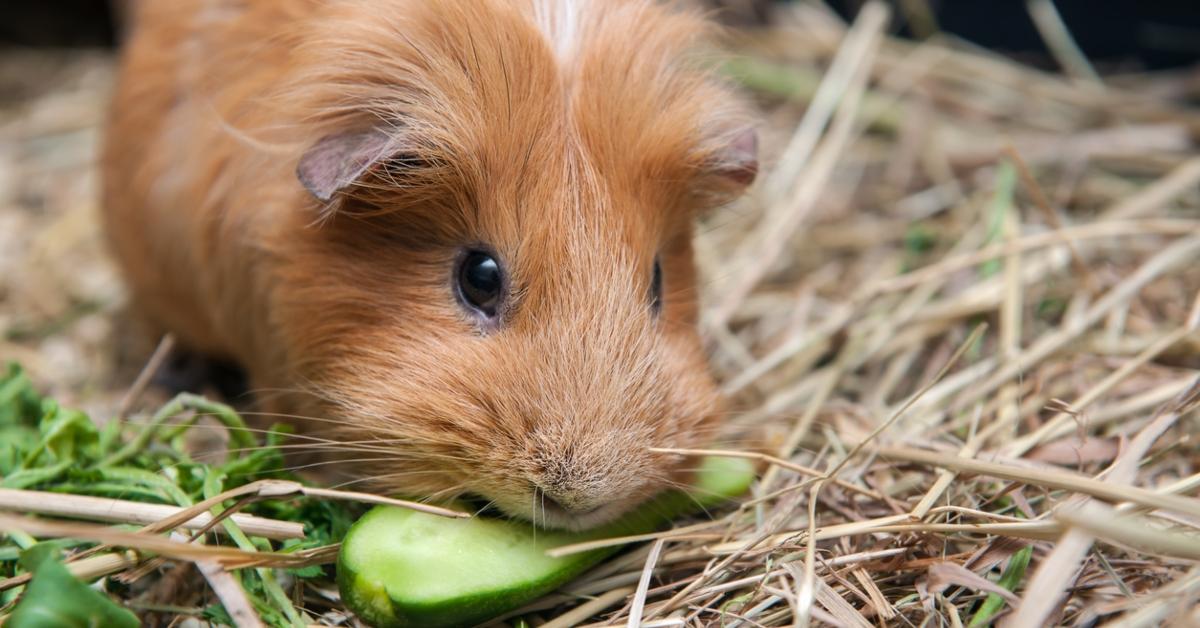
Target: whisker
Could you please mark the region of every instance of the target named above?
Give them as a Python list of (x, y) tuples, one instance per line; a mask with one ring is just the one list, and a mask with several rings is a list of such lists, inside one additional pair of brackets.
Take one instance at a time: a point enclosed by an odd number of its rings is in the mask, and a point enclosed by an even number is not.
[[(373, 438), (345, 441), (321, 437), (313, 434), (305, 434), (250, 427), (240, 428), (256, 434), (275, 435), (290, 439), (313, 441), (312, 445), (295, 443), (254, 447), (226, 449), (221, 451), (232, 453), (240, 453), (272, 448), (292, 448), (297, 449), (310, 446), (315, 447), (326, 446), (382, 453), (386, 452), (390, 453), (397, 450), (385, 446), (392, 444), (413, 444), (426, 443), (441, 445), (438, 441), (412, 436), (401, 438)], [(468, 457), (439, 452), (423, 452), (419, 457), (428, 458), (437, 458), (468, 461)], [(227, 431), (227, 426), (195, 423), (188, 428), (222, 431)], [(136, 426), (148, 426), (150, 422), (138, 421), (123, 421), (124, 424)], [(198, 416), (213, 416), (209, 413), (203, 413)], [(368, 445), (379, 445), (373, 449)]]
[[(466, 457), (457, 456), (436, 452), (419, 452), (405, 451), (403, 447), (376, 445), (380, 441), (368, 440), (361, 441), (332, 441), (309, 443), (282, 444), (278, 445), (227, 449), (223, 451), (230, 453), (241, 453), (257, 451), (265, 449), (298, 449), (337, 452), (352, 452), (385, 453), (392, 454), (398, 457), (404, 457), (415, 459), (436, 458), (458, 460), (467, 460)], [(391, 441), (397, 445), (412, 444), (402, 439)]]
[[(465, 490), (464, 486), (460, 484), (435, 492), (420, 500), (425, 503), (437, 501), (450, 501), (456, 499), (462, 495)], [(442, 497), (449, 493), (453, 493), (453, 495), (449, 497)]]
[(380, 458), (372, 458), (348, 460), (341, 460), (335, 459), (319, 461), (305, 464), (284, 467), (280, 469), (257, 472), (249, 475), (261, 475), (280, 472), (293, 472), (305, 469), (338, 464), (349, 464), (353, 463), (393, 461), (395, 459), (388, 457), (382, 457)]
[(399, 478), (417, 475), (440, 474), (445, 472), (437, 469), (421, 470), (397, 472), (360, 477), (332, 485), (330, 488), (337, 489), (357, 484), (373, 482), (394, 478)]

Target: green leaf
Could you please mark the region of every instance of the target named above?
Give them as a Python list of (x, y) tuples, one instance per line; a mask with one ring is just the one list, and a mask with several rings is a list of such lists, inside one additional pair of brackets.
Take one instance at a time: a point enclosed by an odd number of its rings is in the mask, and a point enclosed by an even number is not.
[(928, 252), (933, 249), (937, 242), (937, 234), (927, 227), (919, 223), (914, 223), (907, 228), (904, 238), (904, 249), (911, 254), (919, 254)]
[(40, 439), (36, 427), (41, 414), (41, 400), (34, 390), (30, 381), (17, 364), (9, 364), (4, 372), (0, 373), (0, 477), (6, 477), (21, 469), (25, 458), (37, 445)]
[[(1016, 552), (1011, 558), (998, 583), (1009, 591), (1014, 591), (1023, 578), (1028, 566), (1032, 552), (1032, 546), (1027, 546)], [(975, 628), (988, 624), (991, 619), (1003, 606), (1006, 601), (1000, 596), (991, 592), (970, 621), (969, 628)]]
[(905, 254), (901, 262), (900, 273), (907, 273), (921, 266), (923, 256), (933, 250), (938, 244), (938, 234), (926, 225), (921, 223), (912, 223), (906, 230), (903, 241)]
[(55, 454), (58, 459), (94, 458), (99, 438), (99, 432), (95, 425), (86, 414), (76, 410), (62, 408), (56, 403), (50, 400), (43, 400), (43, 408), (48, 416), (53, 415), (53, 419), (49, 421), (43, 420), (42, 428), (46, 448)]
[(133, 613), (117, 604), (102, 593), (87, 586), (74, 577), (58, 560), (56, 547), (39, 544), (22, 553), (21, 564), (35, 574), (15, 609), (4, 624), (6, 628), (137, 628), (140, 622)]
[(42, 417), (38, 426), (41, 437), (38, 446), (26, 454), (22, 464), (26, 468), (32, 468), (67, 462), (76, 467), (82, 467), (95, 458), (98, 451), (99, 432), (89, 417), (81, 412), (62, 408), (52, 400), (43, 399), (41, 404), (42, 408)]
[(21, 469), (4, 476), (3, 480), (0, 484), (3, 488), (23, 489), (30, 488), (53, 480), (69, 470), (72, 464), (71, 460), (65, 460), (49, 466), (30, 469)]
[(0, 427), (11, 427), (16, 426), (29, 427), (35, 425), (40, 414), (40, 399), (34, 390), (30, 381), (24, 374), (21, 368), (15, 362), (7, 365), (7, 372), (0, 377)]

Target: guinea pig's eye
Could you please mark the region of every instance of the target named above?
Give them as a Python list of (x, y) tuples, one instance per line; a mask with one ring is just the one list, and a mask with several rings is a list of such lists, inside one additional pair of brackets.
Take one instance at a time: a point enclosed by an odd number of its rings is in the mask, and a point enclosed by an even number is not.
[(650, 295), (651, 307), (655, 314), (661, 311), (662, 303), (662, 271), (660, 261), (656, 258), (653, 268)]
[(496, 317), (504, 286), (503, 271), (498, 261), (491, 254), (481, 251), (469, 251), (461, 258), (456, 274), (456, 281), (459, 295), (465, 305), (490, 318)]

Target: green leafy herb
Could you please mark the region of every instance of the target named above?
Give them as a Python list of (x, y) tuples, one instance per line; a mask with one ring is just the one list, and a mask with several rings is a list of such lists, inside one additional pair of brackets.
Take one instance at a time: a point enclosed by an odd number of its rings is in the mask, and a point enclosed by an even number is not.
[[(282, 445), (290, 432), (289, 426), (275, 425), (261, 441), (231, 408), (195, 395), (180, 394), (143, 423), (133, 425), (110, 421), (100, 427), (82, 412), (68, 409), (38, 395), (28, 377), (14, 364), (0, 374), (0, 487), (80, 494), (187, 507), (210, 496), (252, 481), (270, 478), (297, 480), (287, 471)], [(247, 538), (231, 519), (223, 522), (225, 535), (246, 549), (296, 551), (339, 542), (361, 510), (310, 498), (252, 503), (246, 510), (259, 516), (305, 523), (306, 538), (273, 545), (264, 540)], [(305, 619), (276, 580), (274, 569), (260, 568), (239, 572), (243, 586), (264, 622), (272, 626), (303, 625)], [(215, 419), (229, 434), (229, 449), (220, 462), (195, 459), (182, 438), (204, 417)], [(31, 570), (27, 561), (13, 561), (33, 540), (12, 534), (0, 542), (0, 576), (9, 577)], [(331, 578), (331, 571), (318, 566), (290, 571), (292, 579)], [(17, 607), (26, 609), (39, 576), (35, 576)], [(54, 562), (50, 573), (60, 572), (84, 589), (61, 564)], [(227, 615), (223, 609), (209, 608), (205, 616), (214, 620)], [(61, 547), (79, 542), (40, 543), (36, 547)], [(16, 611), (6, 618), (0, 613), (0, 621), (14, 622)]]
[(92, 589), (75, 578), (58, 560), (58, 548), (47, 544), (38, 544), (22, 553), (20, 560), (23, 566), (34, 574), (15, 610), (8, 617), (4, 624), (8, 628), (137, 628), (140, 624), (136, 616), (99, 591)]

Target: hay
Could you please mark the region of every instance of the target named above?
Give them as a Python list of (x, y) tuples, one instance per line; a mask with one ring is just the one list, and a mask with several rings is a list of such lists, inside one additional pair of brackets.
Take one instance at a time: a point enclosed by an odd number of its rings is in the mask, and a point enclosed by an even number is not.
[[(531, 625), (724, 625), (728, 626), (845, 625), (1091, 624), (1103, 620), (1131, 626), (1200, 622), (1200, 442), (1200, 158), (1193, 156), (1200, 111), (1185, 104), (1198, 86), (1184, 74), (1098, 76), (1067, 40), (1051, 42), (1069, 75), (1039, 72), (939, 35), (915, 44), (885, 36), (886, 10), (871, 2), (849, 26), (814, 4), (792, 5), (769, 30), (741, 33), (727, 71), (753, 92), (763, 111), (768, 174), (744, 202), (706, 218), (696, 239), (706, 305), (702, 326), (731, 409), (725, 448), (755, 455), (765, 469), (751, 499), (711, 523), (680, 522), (518, 614)], [(40, 168), (74, 168), (90, 194), (93, 176), (72, 159), (92, 149), (108, 61), (84, 54), (64, 62), (79, 78), (4, 103), (0, 157), (0, 354), (26, 362), (37, 380), (68, 399), (112, 412), (133, 376), (110, 374), (112, 314), (120, 297), (112, 282), (53, 271), (100, 259), (94, 244), (94, 200), (44, 185), (37, 206), (28, 202)], [(1043, 32), (1054, 37), (1056, 15), (1042, 13)]]

